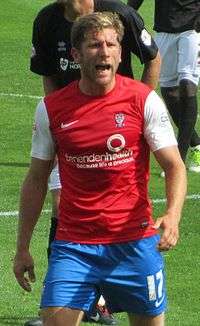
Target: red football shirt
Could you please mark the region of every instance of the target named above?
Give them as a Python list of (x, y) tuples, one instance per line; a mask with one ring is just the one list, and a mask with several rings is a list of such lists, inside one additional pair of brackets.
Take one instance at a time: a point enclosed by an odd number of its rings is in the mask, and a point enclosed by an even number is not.
[(153, 223), (151, 206), (148, 196), (149, 162), (149, 147), (143, 135), (144, 121), (144, 103), (151, 90), (142, 83), (118, 75), (116, 79), (116, 85), (114, 89), (104, 96), (96, 97), (84, 95), (78, 88), (78, 82), (74, 82), (62, 89), (48, 96), (44, 99), (50, 123), (50, 128), (57, 147), (57, 152), (59, 163), (59, 170), (62, 187), (56, 239), (82, 243), (113, 243), (126, 242), (155, 234), (155, 230), (151, 227)]

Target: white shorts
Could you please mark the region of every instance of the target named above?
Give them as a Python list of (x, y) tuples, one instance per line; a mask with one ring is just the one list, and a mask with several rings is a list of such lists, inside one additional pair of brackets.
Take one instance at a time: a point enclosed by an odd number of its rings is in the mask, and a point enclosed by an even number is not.
[(194, 83), (194, 84), (198, 85), (200, 74), (200, 34), (194, 30), (190, 30), (185, 32), (179, 33), (166, 33), (160, 32), (155, 35), (155, 40), (160, 52), (162, 60), (161, 70), (160, 77), (160, 87), (169, 87), (178, 86), (182, 79), (188, 79)]
[(59, 178), (58, 164), (55, 164), (57, 165), (53, 168), (48, 181), (48, 187), (50, 191), (52, 190), (61, 189), (60, 176)]

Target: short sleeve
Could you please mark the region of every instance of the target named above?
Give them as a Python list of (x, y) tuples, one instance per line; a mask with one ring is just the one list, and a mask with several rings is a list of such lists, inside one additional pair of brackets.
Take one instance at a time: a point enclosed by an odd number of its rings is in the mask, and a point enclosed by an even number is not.
[(43, 19), (39, 15), (34, 21), (33, 25), (32, 38), (32, 48), (30, 60), (30, 70), (35, 73), (40, 75), (49, 76), (55, 73), (56, 73), (56, 67), (55, 60), (53, 60), (52, 54), (50, 50), (50, 46), (48, 44), (48, 38), (45, 32), (45, 31), (47, 27), (45, 26), (46, 22), (41, 20)]
[(145, 26), (142, 18), (135, 10), (130, 7), (127, 6), (128, 10), (127, 14), (125, 18), (126, 22), (125, 29), (128, 34), (129, 40), (128, 39), (131, 49), (132, 53), (137, 55), (142, 63), (148, 62), (149, 61), (155, 58), (158, 52), (158, 48), (153, 38), (149, 32), (147, 30)]
[(36, 109), (35, 118), (34, 129), (33, 127), (32, 144), (31, 155), (32, 157), (44, 160), (51, 160), (54, 158), (55, 154), (55, 146), (49, 127), (49, 120), (44, 101), (42, 100), (38, 105)]
[(153, 90), (148, 96), (145, 103), (144, 114), (144, 135), (150, 147), (153, 152), (166, 147), (177, 145), (177, 143), (173, 128), (170, 121), (165, 104), (157, 94)]

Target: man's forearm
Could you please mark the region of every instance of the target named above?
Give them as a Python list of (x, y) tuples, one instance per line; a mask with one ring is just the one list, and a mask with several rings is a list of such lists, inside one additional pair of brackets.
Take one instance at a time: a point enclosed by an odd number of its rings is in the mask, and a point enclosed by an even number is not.
[(179, 223), (184, 202), (186, 194), (187, 188), (187, 181), (186, 172), (184, 164), (176, 169), (174, 168), (165, 170), (166, 193), (167, 201), (167, 209), (166, 207), (167, 214), (171, 214), (175, 216), (176, 216), (177, 222)]
[(19, 219), (18, 230), (17, 247), (17, 251), (28, 250), (30, 243), (33, 231), (36, 224), (40, 215), (46, 194), (47, 188), (47, 183), (37, 182), (32, 177), (28, 175), (25, 180), (22, 187), (21, 194), (20, 202)]
[(154, 153), (155, 156), (162, 169), (164, 170), (165, 176), (166, 192), (167, 204), (166, 209), (166, 213), (175, 218), (177, 222), (179, 222), (183, 205), (184, 203), (187, 187), (187, 182), (186, 169), (184, 164), (181, 158), (177, 146), (171, 146), (161, 149)]
[(160, 71), (161, 61), (160, 54), (158, 53), (155, 59), (151, 60), (144, 64), (144, 68), (142, 76), (141, 81), (148, 85), (153, 89), (156, 89), (158, 84)]

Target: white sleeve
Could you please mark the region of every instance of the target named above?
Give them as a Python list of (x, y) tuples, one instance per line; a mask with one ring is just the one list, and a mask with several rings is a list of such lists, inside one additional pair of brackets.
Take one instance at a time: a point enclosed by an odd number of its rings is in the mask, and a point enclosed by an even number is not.
[(49, 127), (49, 120), (45, 104), (43, 100), (41, 100), (38, 105), (36, 109), (35, 117), (35, 121), (32, 138), (32, 144), (31, 155), (32, 157), (44, 160), (51, 160), (54, 158), (55, 154), (55, 146)]
[(177, 145), (177, 143), (173, 128), (170, 121), (165, 104), (161, 99), (154, 90), (148, 96), (145, 103), (144, 114), (144, 135), (150, 147), (151, 151), (156, 151), (162, 148), (168, 147), (170, 146)]
[(52, 170), (49, 178), (48, 183), (49, 190), (54, 190), (61, 189), (61, 184), (59, 175), (58, 164), (56, 164), (56, 165)]

